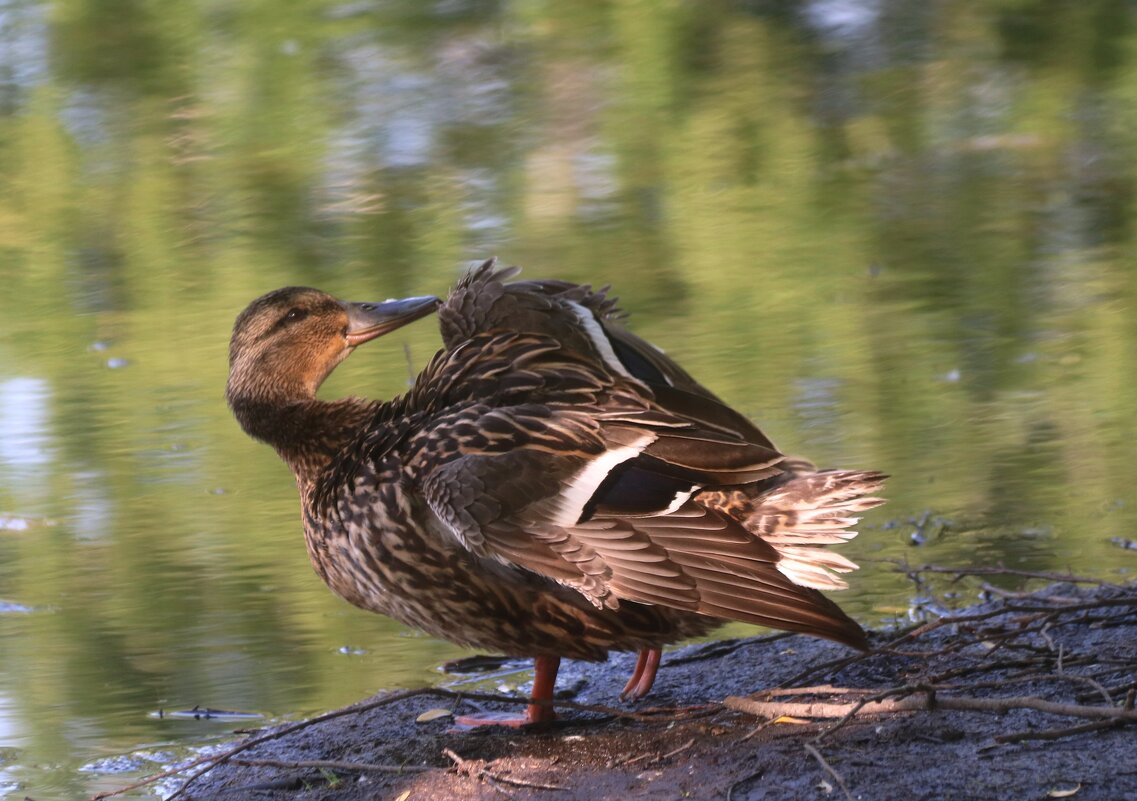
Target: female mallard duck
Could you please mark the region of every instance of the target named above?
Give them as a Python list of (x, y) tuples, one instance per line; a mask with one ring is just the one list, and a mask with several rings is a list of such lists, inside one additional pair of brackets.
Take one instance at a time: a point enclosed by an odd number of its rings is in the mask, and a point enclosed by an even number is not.
[(311, 288), (283, 288), (257, 299), (238, 317), (232, 334), (227, 398), (244, 431), (274, 447), (296, 476), (310, 561), (332, 590), (350, 602), (459, 644), (537, 658), (532, 702), (520, 723), (550, 720), (553, 687), (561, 656), (602, 661), (610, 650), (638, 650), (642, 656), (626, 691), (638, 696), (650, 689), (662, 645), (709, 632), (726, 618), (821, 636), (865, 648), (863, 630), (816, 589), (844, 586), (829, 570), (851, 570), (854, 564), (819, 547), (848, 539), (857, 514), (882, 502), (870, 496), (885, 478), (874, 472), (822, 471), (782, 456), (751, 422), (727, 407), (659, 351), (618, 326), (613, 302), (585, 287), (554, 281), (503, 283), (512, 274), (487, 263), (462, 280), (440, 309), (444, 344), (406, 395), (384, 403), (353, 398), (325, 403), (314, 396), (321, 382), (356, 346), (430, 313), (440, 305), (434, 297), (351, 305)]

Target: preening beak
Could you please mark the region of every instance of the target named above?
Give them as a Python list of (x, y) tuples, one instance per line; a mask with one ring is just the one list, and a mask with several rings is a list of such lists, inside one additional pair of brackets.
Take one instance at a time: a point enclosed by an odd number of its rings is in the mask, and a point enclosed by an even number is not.
[(441, 303), (440, 299), (434, 296), (423, 296), (373, 303), (341, 302), (348, 316), (348, 326), (346, 337), (349, 346), (354, 347), (395, 330), (435, 311)]

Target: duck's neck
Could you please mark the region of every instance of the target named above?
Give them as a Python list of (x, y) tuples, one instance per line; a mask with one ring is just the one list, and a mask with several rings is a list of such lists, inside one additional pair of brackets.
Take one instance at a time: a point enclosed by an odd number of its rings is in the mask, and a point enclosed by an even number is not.
[(230, 404), (235, 416), (246, 433), (272, 446), (293, 472), (302, 490), (311, 484), (336, 455), (340, 452), (375, 413), (378, 403), (355, 398), (326, 402), (314, 398), (276, 399), (272, 400), (248, 396), (230, 397)]

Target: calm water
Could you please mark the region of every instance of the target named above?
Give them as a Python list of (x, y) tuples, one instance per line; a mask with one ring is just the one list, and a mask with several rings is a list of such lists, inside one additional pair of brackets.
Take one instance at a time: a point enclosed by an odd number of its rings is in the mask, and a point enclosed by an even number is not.
[[(112, 787), (240, 724), (157, 715), (198, 705), (286, 718), (338, 706), (383, 688), (437, 681), (437, 663), (460, 652), (336, 601), (306, 565), (292, 480), (271, 451), (243, 437), (222, 402), (230, 322), (249, 299), (276, 286), (304, 282), (356, 300), (445, 291), (468, 261), (496, 253), (538, 275), (614, 284), (638, 331), (667, 349), (709, 386), (758, 420), (781, 446), (829, 465), (887, 470), (890, 499), (844, 552), (866, 565), (840, 601), (867, 624), (904, 614), (914, 590), (885, 560), (1068, 570), (1121, 580), (1137, 570), (1137, 554), (1110, 541), (1137, 533), (1137, 270), (1133, 253), (1137, 110), (1137, 21), (1126, 2), (889, 2), (531, 3), (395, 0), (148, 4), (130, 0), (0, 1), (0, 737), (0, 798), (71, 799)], [(359, 351), (329, 382), (325, 394), (394, 395), (439, 344), (426, 320)], [(927, 517), (926, 544), (912, 546), (913, 521)], [(122, 775), (105, 758), (133, 754)]]

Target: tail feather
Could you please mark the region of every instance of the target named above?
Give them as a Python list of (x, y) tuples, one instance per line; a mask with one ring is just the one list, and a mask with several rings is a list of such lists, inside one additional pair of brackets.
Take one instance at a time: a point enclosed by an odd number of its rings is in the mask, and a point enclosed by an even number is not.
[(777, 550), (779, 555), (778, 570), (799, 585), (824, 590), (846, 589), (847, 583), (836, 574), (855, 571), (858, 566), (847, 558), (825, 547), (851, 540), (858, 533), (854, 528), (862, 513), (884, 503), (884, 499), (873, 495), (881, 489), (887, 476), (875, 471), (822, 470), (788, 473), (777, 486), (747, 499), (747, 512), (742, 519), (747, 529)]

